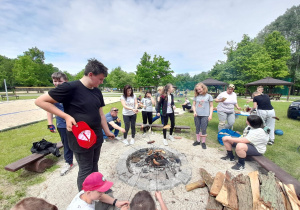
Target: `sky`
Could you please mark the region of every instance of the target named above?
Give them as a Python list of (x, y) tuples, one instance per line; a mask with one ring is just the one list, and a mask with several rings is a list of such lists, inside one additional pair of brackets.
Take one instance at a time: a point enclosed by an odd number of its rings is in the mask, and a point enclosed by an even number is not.
[(253, 38), (267, 25), (285, 13), (287, 9), (300, 4), (300, 0), (104, 0), (53, 0), (49, 1), (43, 0), (0, 0), (0, 55), (15, 59), (30, 48), (36, 47), (45, 53), (45, 63), (51, 63), (62, 71), (66, 71), (72, 74), (80, 72), (85, 66), (89, 58), (95, 58), (102, 62), (110, 70), (120, 66), (124, 71), (134, 72), (145, 51), (153, 58), (155, 54), (163, 57), (171, 63), (171, 69), (177, 74), (187, 73), (194, 75), (211, 69), (218, 60), (226, 60), (223, 50), (228, 41), (240, 42), (244, 33)]

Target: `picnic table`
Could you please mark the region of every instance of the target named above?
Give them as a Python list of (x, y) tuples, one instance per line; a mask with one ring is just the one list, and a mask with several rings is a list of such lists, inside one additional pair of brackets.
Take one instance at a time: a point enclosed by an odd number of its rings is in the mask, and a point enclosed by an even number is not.
[(275, 93), (272, 94), (270, 93), (268, 94), (271, 100), (280, 100), (280, 97), (283, 95), (281, 94), (273, 94)]

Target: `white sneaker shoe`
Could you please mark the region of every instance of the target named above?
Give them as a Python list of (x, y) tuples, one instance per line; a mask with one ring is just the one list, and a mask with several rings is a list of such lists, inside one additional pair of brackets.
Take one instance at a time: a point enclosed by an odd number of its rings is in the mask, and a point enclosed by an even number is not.
[(169, 135), (169, 141), (170, 139), (173, 143), (175, 141), (174, 137), (171, 135)]
[(135, 142), (135, 141), (133, 137), (130, 141), (130, 143), (132, 146)]
[(63, 176), (69, 172), (74, 165), (75, 164), (71, 164), (71, 165), (67, 163), (65, 163), (61, 170), (60, 175)]
[(167, 139), (164, 139), (163, 142), (165, 146), (168, 146), (168, 142)]
[(122, 142), (126, 145), (124, 146), (128, 146), (129, 144), (128, 140), (126, 139), (125, 138)]
[(121, 139), (121, 137), (115, 137), (116, 140), (120, 141)]
[(143, 133), (142, 136), (144, 139), (146, 137), (146, 133)]

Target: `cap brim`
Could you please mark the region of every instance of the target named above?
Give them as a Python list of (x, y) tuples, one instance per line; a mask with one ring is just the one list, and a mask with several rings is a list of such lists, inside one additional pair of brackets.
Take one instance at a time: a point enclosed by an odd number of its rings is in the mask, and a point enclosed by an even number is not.
[(100, 187), (96, 189), (95, 190), (99, 192), (105, 192), (111, 188), (113, 184), (113, 182), (105, 181), (105, 184)]

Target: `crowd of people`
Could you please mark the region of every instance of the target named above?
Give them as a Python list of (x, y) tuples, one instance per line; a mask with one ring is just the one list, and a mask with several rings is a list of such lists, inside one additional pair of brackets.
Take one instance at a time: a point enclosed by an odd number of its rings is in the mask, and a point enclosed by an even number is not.
[[(103, 109), (105, 105), (102, 93), (97, 87), (102, 84), (108, 73), (108, 69), (96, 59), (90, 59), (85, 67), (84, 76), (79, 80), (69, 82), (65, 74), (58, 72), (51, 75), (55, 88), (38, 98), (35, 104), (48, 112), (48, 129), (52, 132), (57, 132), (53, 122), (53, 114), (57, 116), (56, 125), (64, 147), (64, 154), (65, 164), (61, 171), (61, 175), (65, 175), (73, 166), (73, 154), (77, 162), (79, 169), (77, 179), (78, 194), (73, 199), (68, 209), (95, 209), (97, 205), (104, 203), (123, 209), (155, 209), (155, 203), (150, 193), (146, 191), (139, 191), (131, 201), (121, 201), (111, 197), (106, 192), (112, 187), (113, 183), (106, 180), (98, 170), (98, 164), (103, 142), (115, 139), (127, 146), (135, 144), (137, 114), (141, 111), (143, 122), (143, 138), (146, 134), (147, 128), (152, 127), (152, 123), (160, 118), (163, 126), (162, 143), (166, 146), (171, 142), (175, 141), (173, 134), (175, 125), (175, 111), (174, 88), (172, 84), (158, 87), (157, 92), (153, 97), (151, 91), (145, 91), (144, 97), (135, 95), (131, 85), (125, 85), (120, 99), (122, 106), (122, 119), (118, 115), (119, 109), (113, 106), (108, 113), (104, 114)], [(252, 113), (246, 120), (247, 126), (239, 139), (227, 135), (222, 138), (227, 154), (220, 159), (234, 161), (235, 157), (232, 149), (234, 148), (239, 161), (231, 168), (235, 170), (241, 170), (245, 168), (245, 157), (256, 155), (263, 155), (266, 150), (266, 145), (274, 143), (275, 112), (271, 104), (269, 96), (263, 93), (263, 88), (259, 87), (253, 95), (253, 106)], [(231, 83), (225, 91), (220, 93), (215, 100), (208, 92), (207, 85), (198, 82), (194, 89), (194, 96), (191, 103), (185, 91), (185, 101), (182, 105), (183, 110), (187, 109), (193, 112), (196, 134), (195, 140), (192, 145), (196, 146), (201, 145), (202, 149), (206, 149), (207, 127), (213, 116), (213, 100), (217, 103), (217, 113), (219, 121), (218, 130), (227, 129), (232, 129), (235, 122), (235, 108), (240, 110), (234, 90), (235, 86)], [(167, 209), (160, 192), (156, 192), (155, 196), (163, 210)], [(90, 132), (87, 136), (84, 130), (78, 135), (74, 130), (80, 130), (81, 121), (86, 123), (86, 129)], [(80, 143), (83, 137), (86, 141), (94, 141), (84, 148)], [(118, 137), (120, 130), (124, 138)], [(153, 119), (153, 106), (156, 113)], [(131, 129), (131, 138), (128, 136)], [(125, 129), (122, 125), (122, 120), (123, 120)], [(176, 95), (180, 91), (175, 91)], [(169, 129), (169, 135), (166, 134)]]

